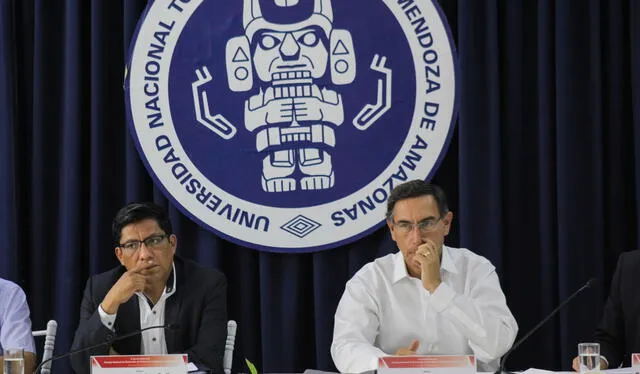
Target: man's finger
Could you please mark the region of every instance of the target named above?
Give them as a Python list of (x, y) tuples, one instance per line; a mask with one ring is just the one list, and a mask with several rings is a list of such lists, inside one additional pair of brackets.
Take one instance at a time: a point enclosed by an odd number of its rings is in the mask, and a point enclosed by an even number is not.
[(136, 278), (135, 287), (137, 292), (142, 292), (145, 290), (146, 284), (146, 279), (144, 276), (140, 276), (137, 280)]
[(146, 277), (143, 273), (139, 272), (132, 272), (129, 276), (130, 281), (135, 285), (137, 285), (141, 283), (145, 283), (146, 281)]
[(437, 249), (436, 245), (435, 244), (431, 239), (427, 238), (426, 237), (425, 244), (430, 251), (436, 251)]
[(135, 267), (129, 270), (130, 273), (137, 273), (142, 270), (145, 265), (145, 263), (142, 263), (138, 262)]
[(411, 344), (408, 349), (411, 351), (415, 352), (418, 349), (419, 345), (419, 341), (417, 340), (413, 340)]
[(152, 262), (140, 262), (142, 263), (138, 263), (135, 268), (132, 269), (131, 272), (136, 273), (140, 273), (141, 271), (149, 269), (158, 265)]

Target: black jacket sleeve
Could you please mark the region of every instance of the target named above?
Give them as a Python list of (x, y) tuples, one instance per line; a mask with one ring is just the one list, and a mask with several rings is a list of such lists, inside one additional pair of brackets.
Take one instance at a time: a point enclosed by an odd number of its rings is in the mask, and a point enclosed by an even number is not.
[(618, 262), (612, 281), (609, 296), (604, 308), (603, 315), (600, 323), (595, 332), (596, 339), (600, 344), (601, 355), (605, 357), (609, 364), (609, 368), (614, 368), (619, 367), (625, 354), (625, 335), (624, 316), (622, 308), (621, 289), (623, 277), (625, 270), (625, 253), (620, 255)]
[[(104, 342), (112, 338), (115, 334), (102, 324), (98, 310), (99, 304), (103, 298), (95, 294), (93, 277), (88, 279), (83, 295), (80, 312), (80, 321), (75, 333), (72, 345), (71, 350), (75, 350)], [(97, 355), (107, 355), (110, 349), (106, 344), (97, 348), (72, 355), (70, 358), (72, 367), (76, 373), (81, 374), (90, 373), (90, 356)]]
[(209, 282), (205, 295), (205, 303), (203, 312), (200, 318), (196, 342), (184, 352), (189, 355), (190, 361), (204, 365), (210, 369), (213, 373), (223, 373), (223, 359), (225, 347), (227, 331), (227, 282), (225, 276), (220, 272), (215, 272), (215, 277)]

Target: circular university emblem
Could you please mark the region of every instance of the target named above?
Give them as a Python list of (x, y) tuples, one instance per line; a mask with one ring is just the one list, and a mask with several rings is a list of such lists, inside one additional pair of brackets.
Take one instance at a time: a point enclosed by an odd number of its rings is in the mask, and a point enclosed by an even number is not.
[(281, 252), (303, 252), (331, 248), (356, 240), (383, 225), (388, 194), (397, 184), (413, 179), (430, 179), (443, 157), (453, 130), (456, 112), (455, 52), (446, 20), (434, 0), (165, 0), (150, 2), (139, 25), (131, 52), (126, 83), (128, 122), (142, 159), (158, 186), (186, 214), (206, 228), (231, 241), (258, 249)]

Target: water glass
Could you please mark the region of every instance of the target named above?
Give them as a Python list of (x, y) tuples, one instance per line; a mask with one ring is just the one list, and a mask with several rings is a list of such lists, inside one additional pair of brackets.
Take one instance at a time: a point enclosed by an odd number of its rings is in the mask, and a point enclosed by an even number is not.
[(592, 373), (596, 373), (600, 372), (600, 347), (599, 343), (580, 343), (578, 346), (578, 352), (580, 364), (580, 373), (583, 374)]
[(3, 364), (4, 374), (24, 374), (24, 350), (21, 348), (8, 348), (4, 350), (3, 360)]

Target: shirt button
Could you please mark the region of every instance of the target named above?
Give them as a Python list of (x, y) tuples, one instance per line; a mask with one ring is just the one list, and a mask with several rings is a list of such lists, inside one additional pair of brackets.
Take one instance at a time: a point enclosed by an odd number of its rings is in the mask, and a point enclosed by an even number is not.
[(156, 315), (156, 311), (153, 311), (153, 314)]
[(156, 340), (155, 336), (153, 339), (152, 337), (152, 341), (155, 342)]

